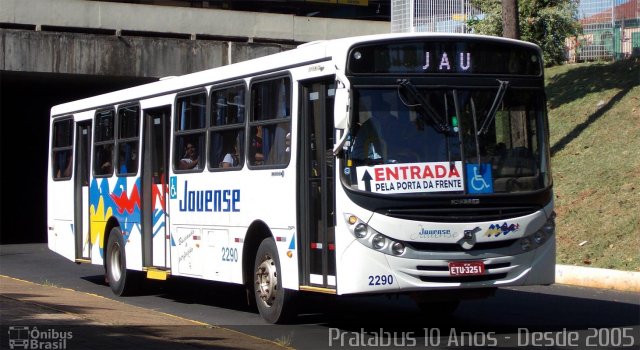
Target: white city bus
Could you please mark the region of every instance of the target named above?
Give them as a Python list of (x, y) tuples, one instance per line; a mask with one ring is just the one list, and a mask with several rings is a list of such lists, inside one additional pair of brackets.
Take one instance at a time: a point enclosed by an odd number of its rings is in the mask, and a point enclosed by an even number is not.
[(495, 37), (412, 33), (368, 36), (309, 43), (290, 51), (59, 105), (52, 108), (48, 181), (48, 242), (50, 249), (75, 262), (104, 265), (106, 277), (114, 293), (122, 295), (131, 291), (141, 277), (156, 279), (181, 276), (245, 285), (254, 296), (260, 314), (269, 322), (283, 322), (296, 314), (296, 298), (302, 291), (332, 294), (410, 294), (423, 310), (454, 311), (460, 299), (489, 295), (500, 286), (547, 285), (555, 281), (555, 233), (548, 130), (541, 49), (533, 44)]

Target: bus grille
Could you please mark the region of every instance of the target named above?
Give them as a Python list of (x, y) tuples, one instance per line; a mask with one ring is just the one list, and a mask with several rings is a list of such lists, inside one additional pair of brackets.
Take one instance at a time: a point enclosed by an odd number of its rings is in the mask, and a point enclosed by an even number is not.
[(485, 242), (477, 243), (470, 249), (464, 249), (459, 243), (438, 243), (416, 242), (405, 241), (404, 243), (409, 247), (417, 251), (432, 252), (465, 252), (481, 250), (486, 250), (506, 248), (514, 244), (518, 239), (512, 239), (510, 240), (505, 240), (493, 242)]
[(540, 207), (502, 207), (498, 208), (432, 208), (410, 209), (388, 209), (380, 213), (395, 218), (417, 221), (440, 222), (476, 222), (483, 221), (504, 220), (532, 214), (541, 209)]
[(490, 274), (475, 276), (454, 276), (450, 277), (446, 276), (421, 276), (420, 280), (424, 282), (439, 283), (449, 283), (482, 282), (502, 279), (507, 277), (507, 273), (499, 273), (497, 274)]

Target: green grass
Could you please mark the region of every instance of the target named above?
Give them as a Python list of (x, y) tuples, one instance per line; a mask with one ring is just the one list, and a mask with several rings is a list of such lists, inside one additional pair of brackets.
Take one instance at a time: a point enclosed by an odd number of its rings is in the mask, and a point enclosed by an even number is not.
[(558, 263), (563, 264), (640, 271), (640, 62), (637, 58), (613, 63), (587, 63), (566, 65), (549, 68), (545, 71), (551, 136), (552, 164), (557, 221)]

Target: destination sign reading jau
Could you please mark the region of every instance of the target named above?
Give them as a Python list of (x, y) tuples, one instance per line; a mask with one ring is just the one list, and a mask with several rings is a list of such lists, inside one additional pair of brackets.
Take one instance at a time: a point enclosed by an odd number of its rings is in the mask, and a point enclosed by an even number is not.
[(348, 72), (355, 75), (368, 74), (455, 74), (473, 75), (484, 74), (528, 75), (539, 76), (542, 70), (542, 63), (540, 51), (534, 46), (512, 42), (494, 43), (471, 37), (470, 38), (445, 41), (435, 41), (380, 43), (358, 46), (351, 49), (348, 60)]
[[(459, 60), (454, 60), (458, 57), (453, 56), (453, 62), (449, 57), (448, 52), (443, 52), (440, 56), (436, 56), (432, 58), (432, 52), (425, 52), (425, 60), (424, 58), (425, 65), (422, 67), (424, 71), (428, 71), (434, 69), (439, 72), (449, 72), (453, 71), (460, 72), (470, 71), (471, 65), (472, 64), (470, 52), (460, 52), (459, 55)], [(431, 67), (435, 63), (436, 66)], [(436, 62), (433, 62), (435, 58)]]

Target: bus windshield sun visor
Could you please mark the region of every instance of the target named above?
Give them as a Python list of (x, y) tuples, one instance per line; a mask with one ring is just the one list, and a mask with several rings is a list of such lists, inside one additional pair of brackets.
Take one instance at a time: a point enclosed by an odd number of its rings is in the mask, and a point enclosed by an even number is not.
[[(417, 109), (420, 115), (426, 121), (431, 123), (442, 133), (450, 133), (450, 128), (443, 119), (429, 104), (417, 90), (413, 84), (407, 79), (398, 79), (398, 95), (403, 104), (408, 107)], [(402, 91), (406, 97), (408, 97), (409, 101), (405, 101)]]
[(499, 88), (492, 105), (487, 115), (484, 120), (480, 129), (477, 133), (477, 135), (487, 134), (490, 125), (495, 117), (497, 110), (503, 99), (506, 91), (509, 85), (509, 81), (496, 80), (500, 83)]

